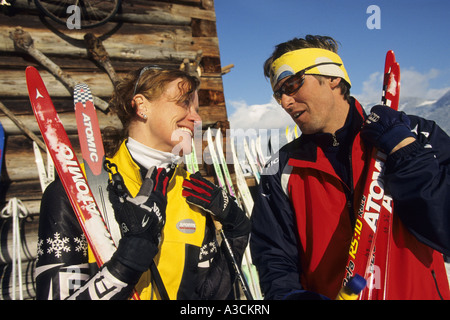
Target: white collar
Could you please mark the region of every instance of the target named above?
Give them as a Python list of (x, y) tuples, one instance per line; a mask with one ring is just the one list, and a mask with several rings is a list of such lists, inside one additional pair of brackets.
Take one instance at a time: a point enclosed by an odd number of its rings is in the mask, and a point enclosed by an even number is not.
[(126, 144), (129, 151), (134, 160), (137, 162), (147, 170), (155, 165), (158, 169), (159, 168), (163, 167), (167, 169), (173, 164), (176, 164), (180, 161), (181, 157), (173, 154), (169, 152), (164, 152), (147, 146), (129, 137)]

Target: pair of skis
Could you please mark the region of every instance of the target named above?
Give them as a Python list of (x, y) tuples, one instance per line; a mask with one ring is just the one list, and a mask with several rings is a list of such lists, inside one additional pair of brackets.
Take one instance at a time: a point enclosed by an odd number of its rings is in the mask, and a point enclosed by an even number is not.
[[(350, 245), (348, 261), (346, 267), (346, 276), (343, 282), (344, 287), (350, 279), (356, 275), (363, 276), (369, 284), (361, 292), (359, 299), (368, 300), (379, 300), (386, 299), (388, 282), (387, 271), (389, 264), (389, 241), (391, 236), (392, 224), (393, 201), (390, 195), (385, 192), (384, 185), (384, 166), (387, 155), (374, 148), (371, 152), (371, 156), (361, 202), (358, 209), (354, 232)], [(382, 102), (385, 106), (398, 110), (400, 82), (400, 66), (395, 60), (394, 51), (387, 51), (384, 72)]]
[[(225, 158), (222, 143), (222, 135), (220, 129), (216, 131), (215, 146), (212, 139), (211, 127), (207, 129), (207, 137), (208, 147), (212, 162), (219, 186), (224, 189), (232, 196), (236, 198), (238, 204), (242, 209), (241, 199), (243, 200), (246, 213), (250, 216), (253, 205), (253, 201), (241, 169), (238, 170), (242, 175), (240, 178), (240, 182), (245, 184), (245, 188), (238, 183), (240, 197), (237, 196)], [(228, 241), (220, 227), (219, 230), (227, 248), (244, 294), (248, 300), (258, 299), (262, 299), (257, 272), (251, 261), (251, 256), (248, 245), (244, 253), (243, 265), (246, 278), (241, 274), (241, 269), (234, 258), (231, 247), (229, 246)], [(195, 155), (195, 147), (193, 143), (193, 152), (189, 155), (185, 156), (186, 164), (188, 171), (192, 173), (198, 171), (198, 166)], [(250, 280), (250, 287), (246, 279)], [(235, 157), (235, 152), (232, 156)]]
[[(82, 171), (76, 155), (62, 123), (58, 116), (44, 83), (37, 69), (31, 66), (26, 68), (26, 77), (30, 101), (42, 135), (53, 163), (81, 227), (84, 233), (98, 265), (100, 267), (111, 258), (116, 249), (115, 241), (105, 221), (116, 221), (112, 219), (106, 219), (112, 211), (107, 206), (110, 201), (105, 201), (105, 183), (108, 179), (103, 168), (104, 153), (98, 121), (89, 88), (84, 85), (78, 85), (75, 89), (75, 105), (82, 152), (85, 164), (86, 174), (89, 178), (89, 184)], [(139, 299), (138, 294), (134, 293), (133, 299)], [(102, 204), (102, 210), (98, 207), (97, 202)]]
[[(222, 142), (223, 142), (223, 137), (220, 129), (218, 129), (215, 140), (216, 146), (216, 151), (212, 139), (212, 135), (211, 128), (208, 128), (207, 135), (208, 147), (214, 163), (220, 163), (219, 167), (214, 164), (214, 168), (219, 182), (224, 188), (226, 184), (229, 194), (236, 198), (238, 206), (246, 212), (249, 219), (253, 208), (253, 200), (244, 177), (238, 177), (239, 174), (243, 174), (241, 169), (236, 172), (236, 179), (240, 179), (237, 183), (239, 193), (236, 192), (229, 171), (224, 154)], [(245, 267), (247, 279), (249, 279), (250, 285), (250, 290), (255, 298), (259, 300), (263, 299), (259, 285), (259, 278), (255, 266), (253, 265), (249, 246), (247, 246), (244, 253), (243, 266)], [(232, 150), (233, 158), (233, 163), (238, 164), (234, 162), (235, 154), (235, 150), (233, 146)], [(225, 174), (223, 175), (225, 182), (221, 176), (221, 168)], [(217, 150), (218, 162), (215, 155)]]

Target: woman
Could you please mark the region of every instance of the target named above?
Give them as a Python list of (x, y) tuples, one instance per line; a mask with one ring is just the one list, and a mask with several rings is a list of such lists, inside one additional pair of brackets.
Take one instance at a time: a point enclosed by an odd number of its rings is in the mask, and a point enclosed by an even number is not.
[(198, 114), (198, 79), (180, 70), (164, 69), (158, 66), (149, 66), (130, 74), (117, 85), (110, 104), (111, 109), (118, 115), (123, 125), (121, 139), (116, 139), (112, 154), (105, 162), (112, 172), (108, 187), (109, 195), (114, 212), (111, 233), (120, 235), (116, 237), (117, 251), (99, 270), (92, 271), (90, 267), (95, 264), (91, 254), (86, 252), (82, 233), (59, 180), (49, 186), (42, 197), (36, 277), (37, 299), (128, 299), (135, 292), (143, 299), (225, 299), (230, 295), (234, 278), (233, 270), (217, 241), (212, 215), (223, 225), (223, 229), (232, 245), (235, 256), (240, 260), (247, 244), (250, 224), (246, 216), (228, 196), (197, 173), (191, 176), (179, 165), (182, 154), (173, 154), (174, 150), (189, 153), (195, 122), (202, 120)]

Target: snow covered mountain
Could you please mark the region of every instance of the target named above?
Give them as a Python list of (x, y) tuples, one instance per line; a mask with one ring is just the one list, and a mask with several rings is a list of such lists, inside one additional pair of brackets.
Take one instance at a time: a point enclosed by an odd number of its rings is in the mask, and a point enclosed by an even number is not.
[[(416, 107), (417, 112), (416, 114), (428, 119), (434, 120), (446, 133), (450, 135), (450, 89), (449, 91), (436, 101), (437, 102)], [(405, 112), (410, 112), (409, 107)]]

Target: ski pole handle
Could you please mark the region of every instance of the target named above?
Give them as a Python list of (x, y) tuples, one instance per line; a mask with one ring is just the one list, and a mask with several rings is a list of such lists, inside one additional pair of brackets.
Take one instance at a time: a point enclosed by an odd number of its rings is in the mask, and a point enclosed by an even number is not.
[(342, 287), (337, 296), (335, 300), (357, 300), (361, 291), (366, 287), (366, 281), (363, 277), (358, 274), (355, 275), (355, 276), (350, 279), (346, 286)]

